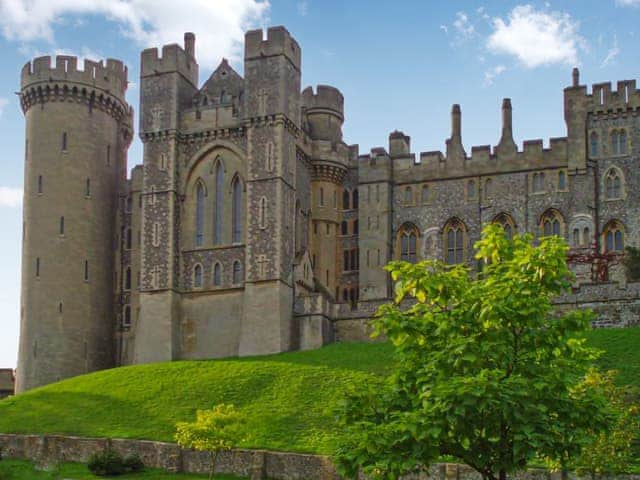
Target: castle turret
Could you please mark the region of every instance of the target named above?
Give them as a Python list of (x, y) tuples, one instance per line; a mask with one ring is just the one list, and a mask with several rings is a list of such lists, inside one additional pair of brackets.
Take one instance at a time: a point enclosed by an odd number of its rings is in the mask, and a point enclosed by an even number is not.
[(314, 95), (312, 87), (307, 87), (302, 93), (303, 108), (305, 109), (310, 135), (313, 140), (325, 140), (335, 142), (342, 141), (342, 126), (344, 119), (344, 100), (343, 96), (339, 90), (333, 87), (325, 85), (318, 85), (317, 91)]
[(118, 195), (126, 175), (126, 152), (131, 139), (131, 109), (126, 102), (127, 70), (120, 61), (109, 59), (106, 63), (85, 61), (83, 70), (79, 70), (76, 57), (58, 56), (51, 67), (51, 57), (41, 57), (24, 66), (21, 77), (21, 104), (26, 120), (21, 318), (21, 332), (17, 376), (17, 390), (22, 391), (65, 378), (113, 366), (114, 315), (112, 294), (114, 281), (113, 252)]

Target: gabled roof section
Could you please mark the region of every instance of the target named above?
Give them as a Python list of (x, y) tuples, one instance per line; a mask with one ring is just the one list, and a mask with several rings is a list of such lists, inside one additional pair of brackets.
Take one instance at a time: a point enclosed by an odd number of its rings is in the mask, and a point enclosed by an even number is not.
[(243, 90), (244, 83), (243, 79), (229, 64), (227, 60), (223, 58), (220, 64), (205, 83), (200, 91), (200, 96), (208, 96), (210, 103), (225, 103), (225, 98), (239, 97)]

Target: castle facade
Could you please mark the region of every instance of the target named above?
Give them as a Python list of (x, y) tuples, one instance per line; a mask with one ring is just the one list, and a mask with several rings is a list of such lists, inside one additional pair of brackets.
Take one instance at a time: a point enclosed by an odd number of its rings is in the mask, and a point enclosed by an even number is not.
[(139, 135), (144, 145), (144, 158), (127, 179), (127, 150), (133, 135), (132, 108), (126, 103), (127, 69), (120, 61), (86, 62), (81, 70), (75, 57), (37, 58), (22, 69), (20, 95), (26, 122), (21, 321), (17, 390), (22, 391), (67, 377), (114, 366), (148, 362), (261, 354), (318, 347), (330, 341), (366, 338), (366, 320), (393, 292), (383, 265), (393, 259), (438, 258), (448, 263), (473, 262), (473, 246), (486, 222), (500, 222), (510, 236), (518, 232), (563, 236), (571, 246), (570, 260), (578, 277), (573, 292), (558, 300), (558, 306), (589, 306), (599, 312), (598, 324), (625, 325), (637, 323), (640, 316), (640, 284), (627, 281), (619, 261), (625, 246), (640, 244), (640, 95), (634, 81), (597, 84), (589, 94), (574, 69), (572, 85), (563, 90), (567, 137), (551, 139), (547, 149), (541, 140), (525, 141), (521, 149), (513, 141), (510, 99), (502, 104), (502, 133), (497, 146), (462, 147), (460, 106), (453, 106), (446, 152), (411, 153), (409, 137), (397, 131), (390, 134), (388, 148), (375, 148), (365, 155), (343, 141), (341, 129), (344, 120), (343, 95), (333, 86), (301, 89), (301, 49), (284, 27), (246, 33), (243, 78), (224, 60), (200, 87), (193, 34), (185, 34), (184, 46), (170, 45), (141, 52)]

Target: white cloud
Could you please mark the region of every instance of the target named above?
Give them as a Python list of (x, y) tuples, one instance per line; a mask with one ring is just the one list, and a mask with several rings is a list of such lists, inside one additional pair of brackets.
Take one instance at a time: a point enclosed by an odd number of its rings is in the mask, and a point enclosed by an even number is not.
[(457, 12), (456, 16), (456, 20), (453, 22), (453, 26), (461, 40), (463, 40), (471, 37), (475, 35), (475, 30), (474, 26), (470, 23), (468, 15), (464, 12)]
[(1, 97), (0, 98), (0, 116), (2, 115), (4, 108), (5, 107), (7, 106), (9, 102), (8, 99)]
[(237, 61), (241, 56), (241, 46), (246, 29), (259, 27), (266, 22), (270, 4), (267, 0), (183, 0), (179, 2), (170, 0), (0, 0), (0, 29), (7, 39), (25, 42), (44, 39), (54, 44), (54, 27), (67, 16), (104, 15), (111, 21), (119, 23), (125, 36), (132, 39), (141, 47), (151, 47), (180, 42), (185, 31), (195, 31), (197, 38), (197, 51), (199, 62), (207, 67), (215, 66), (223, 55)]
[(445, 25), (440, 25), (440, 30), (444, 31), (445, 34), (448, 34), (448, 27)]
[(613, 62), (620, 52), (620, 47), (619, 49), (618, 43), (617, 36), (614, 36), (614, 40), (612, 46), (608, 51), (606, 56), (602, 62), (599, 68), (604, 68), (608, 66), (612, 62)]
[(11, 207), (11, 208), (20, 206), (22, 202), (23, 192), (21, 188), (9, 187), (4, 187), (0, 186), (0, 207)]
[(309, 6), (309, 2), (307, 0), (303, 0), (299, 2), (298, 2), (297, 6), (298, 14), (302, 16), (306, 16), (308, 13)]
[(496, 77), (503, 73), (507, 68), (503, 65), (498, 65), (484, 72), (484, 86), (489, 86), (493, 84)]
[(509, 14), (506, 21), (501, 18), (493, 18), (493, 30), (487, 41), (487, 48), (494, 53), (512, 55), (516, 57), (521, 64), (528, 68), (534, 68), (542, 65), (559, 64), (578, 65), (578, 51), (586, 49), (586, 42), (578, 33), (579, 25), (568, 13), (537, 11), (530, 5), (521, 5), (515, 7)]
[(640, 6), (640, 0), (616, 0), (616, 3), (621, 6), (633, 6), (635, 7)]

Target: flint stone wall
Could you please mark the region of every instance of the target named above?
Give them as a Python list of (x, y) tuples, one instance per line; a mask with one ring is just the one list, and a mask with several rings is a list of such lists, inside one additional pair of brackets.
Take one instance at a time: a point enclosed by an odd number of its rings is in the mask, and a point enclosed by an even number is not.
[[(59, 462), (71, 462), (86, 463), (92, 454), (110, 448), (123, 455), (138, 454), (146, 467), (163, 469), (169, 472), (209, 473), (209, 453), (182, 449), (177, 444), (140, 440), (87, 438), (56, 435), (36, 435), (0, 434), (0, 447), (4, 458), (26, 459), (45, 469)], [(316, 455), (258, 450), (237, 449), (219, 454), (216, 473), (232, 474), (254, 480), (341, 480), (329, 457)], [(468, 466), (456, 464), (433, 464), (426, 472), (404, 476), (402, 480), (482, 480), (481, 476)], [(513, 480), (561, 480), (560, 473), (551, 473), (542, 469), (530, 469), (511, 476)], [(640, 480), (640, 475), (619, 475), (608, 479), (631, 480)], [(580, 477), (569, 475), (569, 480), (584, 480)], [(362, 475), (360, 480), (367, 480)]]

